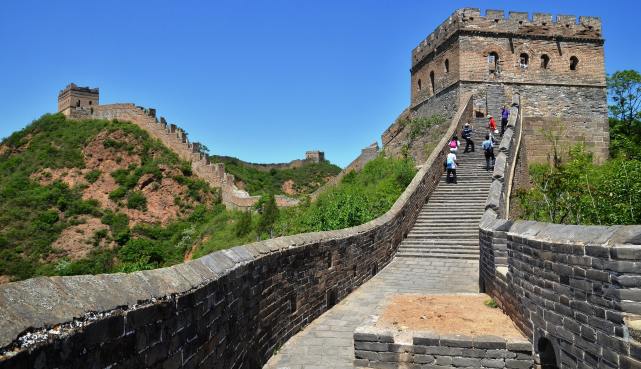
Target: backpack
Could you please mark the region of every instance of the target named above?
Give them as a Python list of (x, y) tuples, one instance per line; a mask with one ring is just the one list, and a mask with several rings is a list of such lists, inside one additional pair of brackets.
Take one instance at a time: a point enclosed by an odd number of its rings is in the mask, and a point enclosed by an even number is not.
[(493, 151), (493, 146), (491, 142), (485, 141), (482, 146), (483, 146), (484, 151), (487, 153), (492, 153)]
[(447, 168), (449, 169), (453, 169), (454, 165), (454, 161), (452, 157), (448, 156), (446, 160)]
[(457, 148), (457, 142), (455, 140), (451, 140), (449, 144), (449, 147), (452, 148)]

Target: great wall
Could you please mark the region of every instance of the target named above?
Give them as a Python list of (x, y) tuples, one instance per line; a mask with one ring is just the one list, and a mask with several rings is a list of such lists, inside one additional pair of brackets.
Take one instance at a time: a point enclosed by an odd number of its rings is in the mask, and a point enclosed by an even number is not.
[[(79, 87), (72, 83), (60, 92), (58, 96), (58, 111), (71, 119), (100, 119), (129, 121), (146, 131), (153, 137), (159, 140), (177, 154), (181, 159), (191, 163), (192, 169), (195, 174), (206, 181), (213, 187), (221, 189), (222, 202), (230, 209), (251, 209), (259, 200), (261, 196), (251, 196), (248, 192), (237, 188), (234, 176), (225, 172), (224, 163), (211, 163), (209, 155), (202, 152), (199, 143), (189, 141), (188, 132), (174, 124), (169, 124), (164, 117), (157, 118), (155, 108), (143, 108), (132, 103), (99, 105), (99, 88)], [(272, 168), (297, 167), (306, 162), (317, 162), (324, 159), (324, 153), (317, 151), (307, 151), (305, 160), (297, 160), (284, 164), (261, 165), (249, 163), (245, 164), (258, 168)], [(297, 205), (299, 200), (282, 195), (275, 195), (276, 202), (278, 207), (285, 207)]]
[[(274, 368), (294, 359), (312, 367), (434, 368), (453, 367), (492, 368), (641, 368), (641, 226), (575, 226), (510, 220), (510, 198), (515, 187), (527, 180), (527, 163), (547, 161), (550, 148), (543, 139), (542, 128), (554, 130), (572, 129), (576, 134), (562, 136), (565, 144), (584, 141), (599, 162), (607, 158), (608, 136), (603, 40), (598, 17), (558, 16), (510, 12), (506, 19), (503, 11), (464, 8), (457, 10), (412, 52), (412, 98), (408, 113), (413, 116), (445, 115), (449, 121), (448, 129), (405, 191), (386, 214), (365, 224), (343, 230), (302, 234), (266, 240), (216, 252), (196, 260), (167, 268), (123, 274), (38, 278), (0, 285), (0, 368), (62, 368), (85, 367), (134, 368), (261, 368), (272, 358)], [(412, 277), (412, 283), (437, 283), (438, 291), (465, 292), (471, 289), (491, 295), (528, 340), (512, 342), (489, 337), (451, 337), (417, 334), (408, 341), (398, 341), (393, 333), (376, 331), (365, 325), (347, 331), (349, 346), (335, 336), (318, 335), (323, 323), (345, 328), (368, 319), (354, 315), (378, 313), (371, 310), (349, 310), (358, 299), (371, 307), (383, 286), (395, 291)], [(443, 185), (443, 162), (448, 151), (447, 142), (466, 122), (497, 114), (501, 105), (509, 105), (511, 115), (499, 146), (494, 170), (490, 172), (482, 201), (470, 196), (483, 211), (475, 223), (475, 256), (459, 263), (456, 245), (448, 245), (440, 259), (397, 255), (417, 233), (425, 251), (437, 233), (436, 226), (424, 221), (455, 193)], [(117, 118), (157, 128), (157, 137), (192, 161), (194, 171), (215, 168), (199, 155), (177, 128), (156, 122), (152, 114), (132, 105), (114, 106), (103, 114), (93, 103), (89, 112), (108, 119)], [(308, 347), (297, 359), (290, 356), (309, 334), (343, 362), (325, 362)], [(395, 123), (383, 134), (383, 145), (393, 144), (404, 128)], [(222, 184), (226, 177), (222, 169), (211, 177)], [(411, 265), (427, 265), (413, 276)], [(472, 180), (462, 169), (461, 183)]]

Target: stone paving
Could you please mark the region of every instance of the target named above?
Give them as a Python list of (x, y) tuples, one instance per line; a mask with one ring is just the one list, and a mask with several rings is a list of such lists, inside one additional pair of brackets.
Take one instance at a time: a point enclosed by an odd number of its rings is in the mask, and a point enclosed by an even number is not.
[(263, 369), (354, 369), (353, 331), (356, 327), (369, 321), (373, 315), (378, 315), (390, 296), (399, 293), (443, 294), (460, 293), (478, 293), (478, 261), (472, 260), (438, 259), (434, 258), (395, 258), (388, 266), (338, 304), (311, 323), (304, 329), (289, 340), (270, 360)]

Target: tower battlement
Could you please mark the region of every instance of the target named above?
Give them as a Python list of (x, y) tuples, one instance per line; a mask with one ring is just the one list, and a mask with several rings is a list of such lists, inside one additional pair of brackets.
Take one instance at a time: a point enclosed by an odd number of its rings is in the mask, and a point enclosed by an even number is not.
[(582, 16), (568, 15), (553, 15), (549, 13), (533, 13), (510, 11), (506, 14), (505, 10), (486, 10), (485, 15), (481, 15), (481, 10), (477, 8), (463, 8), (457, 10), (440, 25), (412, 51), (412, 67), (419, 63), (427, 56), (436, 50), (452, 36), (458, 33), (481, 34), (492, 34), (499, 36), (521, 38), (529, 38), (590, 41), (603, 44), (601, 24), (601, 18), (592, 16)]
[(66, 116), (80, 117), (89, 116), (93, 113), (94, 108), (99, 105), (99, 88), (81, 87), (77, 86), (75, 83), (71, 83), (58, 93), (58, 112), (62, 113)]

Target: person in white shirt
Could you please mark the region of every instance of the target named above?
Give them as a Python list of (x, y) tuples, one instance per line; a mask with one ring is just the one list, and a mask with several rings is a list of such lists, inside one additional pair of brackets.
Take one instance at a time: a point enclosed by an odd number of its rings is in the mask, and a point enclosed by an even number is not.
[(450, 152), (447, 156), (446, 162), (447, 174), (446, 179), (446, 183), (452, 183), (457, 184), (456, 167), (457, 169), (457, 158), (455, 153), (457, 149), (451, 148), (450, 147)]

